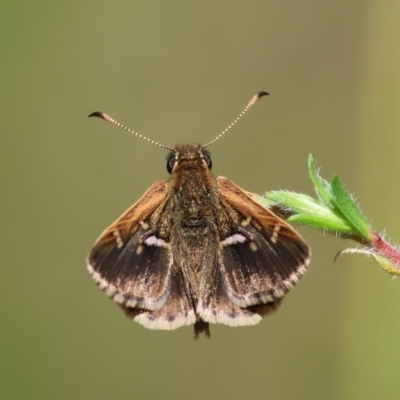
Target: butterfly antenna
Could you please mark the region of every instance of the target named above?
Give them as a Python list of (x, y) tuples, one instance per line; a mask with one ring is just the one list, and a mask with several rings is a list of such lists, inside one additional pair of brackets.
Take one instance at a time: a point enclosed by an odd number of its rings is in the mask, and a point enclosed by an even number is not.
[(246, 106), (242, 111), (231, 124), (216, 137), (212, 140), (203, 146), (202, 149), (204, 149), (212, 144), (219, 139), (229, 130), (236, 124), (251, 107), (262, 97), (270, 94), (266, 92), (260, 92), (255, 95), (254, 95)]
[(87, 117), (97, 117), (109, 122), (110, 122), (127, 131), (153, 144), (171, 151), (171, 152), (175, 153), (174, 149), (171, 148), (165, 145), (159, 143), (140, 134), (128, 128), (117, 121), (107, 114), (102, 112), (94, 112)]

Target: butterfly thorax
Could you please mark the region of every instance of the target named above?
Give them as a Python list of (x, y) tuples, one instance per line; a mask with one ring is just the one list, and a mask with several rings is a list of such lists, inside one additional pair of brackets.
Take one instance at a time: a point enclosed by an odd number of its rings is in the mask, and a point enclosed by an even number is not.
[(197, 301), (198, 297), (203, 290), (202, 285), (209, 270), (215, 263), (215, 250), (218, 245), (218, 231), (216, 221), (217, 208), (219, 207), (217, 183), (210, 171), (210, 161), (208, 153), (204, 152), (200, 145), (179, 145), (174, 148), (174, 153), (168, 157), (174, 157), (174, 164), (170, 180), (168, 184), (168, 198), (164, 207), (164, 216), (168, 216), (169, 223), (164, 225), (163, 232), (168, 234), (173, 252), (174, 263), (180, 267), (184, 275), (188, 293), (194, 303)]

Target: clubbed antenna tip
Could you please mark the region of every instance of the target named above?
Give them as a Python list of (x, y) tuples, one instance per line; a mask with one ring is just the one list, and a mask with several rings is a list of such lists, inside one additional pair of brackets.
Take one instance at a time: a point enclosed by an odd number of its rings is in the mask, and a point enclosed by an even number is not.
[(230, 125), (216, 137), (212, 140), (204, 145), (201, 149), (204, 149), (212, 144), (219, 139), (229, 130), (239, 121), (242, 117), (259, 99), (264, 96), (268, 95), (270, 94), (264, 91), (261, 91), (252, 97), (246, 106), (242, 111)]
[(257, 94), (258, 98), (257, 100), (264, 96), (269, 95), (269, 93), (264, 91), (262, 91)]
[(90, 118), (91, 117), (97, 117), (103, 119), (105, 119), (103, 113), (98, 111), (96, 112), (91, 113), (88, 117)]

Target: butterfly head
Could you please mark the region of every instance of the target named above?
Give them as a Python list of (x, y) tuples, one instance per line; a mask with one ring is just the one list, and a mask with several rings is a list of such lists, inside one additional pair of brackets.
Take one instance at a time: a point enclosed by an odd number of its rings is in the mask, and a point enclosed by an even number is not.
[(202, 182), (206, 188), (211, 189), (213, 185), (212, 182), (214, 180), (210, 171), (212, 167), (211, 155), (209, 151), (204, 149), (200, 144), (187, 144), (183, 145), (176, 145), (173, 150), (167, 155), (167, 170), (174, 182), (175, 189), (181, 188), (185, 181), (192, 181), (194, 187)]
[(187, 144), (185, 145), (176, 145), (173, 150), (173, 151), (168, 154), (167, 159), (167, 170), (169, 174), (177, 173), (184, 170), (203, 170), (207, 171), (211, 170), (212, 166), (211, 156), (209, 151), (203, 149), (202, 145), (196, 144)]

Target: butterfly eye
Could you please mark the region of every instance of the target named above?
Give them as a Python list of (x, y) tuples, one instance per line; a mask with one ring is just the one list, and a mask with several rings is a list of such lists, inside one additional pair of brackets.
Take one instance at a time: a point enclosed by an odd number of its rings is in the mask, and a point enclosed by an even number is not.
[(211, 170), (212, 166), (212, 162), (211, 159), (210, 154), (206, 153), (203, 153), (203, 158), (207, 165), (209, 170)]
[(176, 158), (174, 154), (172, 154), (168, 157), (167, 162), (167, 170), (169, 174), (171, 174), (173, 170), (173, 168), (176, 162)]

